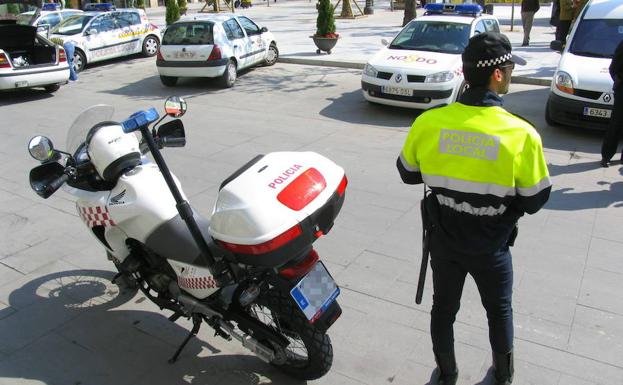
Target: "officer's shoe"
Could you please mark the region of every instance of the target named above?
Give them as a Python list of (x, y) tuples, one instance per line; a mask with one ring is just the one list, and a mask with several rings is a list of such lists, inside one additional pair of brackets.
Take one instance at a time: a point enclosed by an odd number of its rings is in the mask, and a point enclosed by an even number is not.
[(513, 352), (512, 350), (508, 353), (502, 354), (494, 352), (493, 355), (493, 365), (494, 369), (495, 385), (510, 385), (512, 382), (514, 373)]
[(456, 363), (455, 355), (453, 349), (449, 352), (445, 353), (434, 353), (439, 373), (439, 376), (437, 384), (440, 385), (454, 385), (457, 383), (458, 375), (458, 369)]

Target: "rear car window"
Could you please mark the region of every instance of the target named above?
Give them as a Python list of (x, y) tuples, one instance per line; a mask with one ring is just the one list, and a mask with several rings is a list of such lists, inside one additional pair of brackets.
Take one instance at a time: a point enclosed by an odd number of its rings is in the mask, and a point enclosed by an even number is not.
[(162, 44), (165, 45), (198, 45), (213, 44), (213, 23), (203, 22), (201, 23), (179, 23), (169, 26), (164, 34)]

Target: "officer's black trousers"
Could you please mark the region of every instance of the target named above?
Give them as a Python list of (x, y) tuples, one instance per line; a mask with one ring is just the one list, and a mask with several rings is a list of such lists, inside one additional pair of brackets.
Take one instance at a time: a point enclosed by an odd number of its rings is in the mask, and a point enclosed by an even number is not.
[[(615, 154), (616, 154), (619, 141), (623, 132), (623, 89), (615, 91), (614, 104), (609, 127), (603, 139), (601, 151), (602, 159), (610, 161)], [(623, 160), (623, 150), (621, 159)]]
[(433, 307), (431, 313), (431, 333), (434, 351), (439, 353), (448, 352), (453, 349), (454, 341), (453, 324), (460, 305), (460, 300), (466, 276), (468, 272), (473, 278), (479, 290), (482, 304), (486, 310), (489, 327), (489, 337), (492, 350), (498, 353), (507, 353), (513, 348), (512, 291), (513, 274), (511, 254), (507, 247), (490, 255), (468, 256), (449, 251), (444, 245), (443, 240), (432, 237), (431, 242), (431, 264), (433, 272)]

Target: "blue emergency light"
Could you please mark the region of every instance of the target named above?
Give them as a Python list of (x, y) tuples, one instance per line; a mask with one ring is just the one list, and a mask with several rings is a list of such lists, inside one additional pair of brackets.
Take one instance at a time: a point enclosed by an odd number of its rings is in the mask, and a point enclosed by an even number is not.
[(482, 7), (477, 4), (458, 4), (436, 3), (426, 4), (425, 7), (426, 14), (435, 14), (464, 15), (479, 16), (482, 12)]
[(154, 122), (159, 118), (159, 115), (155, 108), (150, 108), (150, 109), (137, 112), (131, 115), (131, 116), (121, 123), (124, 131), (126, 133), (134, 132), (142, 127)]
[(45, 11), (55, 11), (60, 9), (60, 4), (54, 3), (44, 3), (42, 6), (42, 10)]
[(102, 12), (111, 11), (117, 10), (113, 3), (90, 3), (85, 5), (84, 9), (88, 11), (98, 11)]

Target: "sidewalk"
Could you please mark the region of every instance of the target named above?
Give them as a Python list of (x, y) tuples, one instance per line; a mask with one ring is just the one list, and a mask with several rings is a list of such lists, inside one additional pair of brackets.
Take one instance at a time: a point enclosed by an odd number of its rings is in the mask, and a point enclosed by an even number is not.
[[(248, 16), (275, 34), (280, 51), (280, 62), (361, 69), (369, 59), (382, 47), (381, 39), (390, 40), (400, 31), (404, 10), (390, 11), (389, 0), (375, 1), (374, 14), (352, 20), (336, 18), (336, 28), (341, 38), (331, 55), (316, 53), (316, 48), (310, 36), (314, 33), (317, 13), (314, 1), (296, 0), (271, 2), (267, 7), (265, 1), (256, 0), (253, 7), (246, 9), (236, 9), (236, 13)], [(520, 17), (520, 7), (515, 5), (513, 31), (511, 31), (511, 21), (512, 5), (494, 5), (494, 15), (499, 19), (502, 31), (508, 36), (514, 48), (514, 52), (527, 60), (528, 65), (515, 68), (513, 81), (517, 83), (549, 85), (561, 55), (549, 49), (549, 42), (554, 39), (554, 28), (548, 24), (552, 6), (542, 6), (536, 15), (531, 36), (531, 47), (520, 47), (523, 36)], [(164, 7), (147, 9), (150, 17), (155, 23), (164, 26)], [(190, 3), (189, 14), (197, 12), (203, 7), (204, 3)], [(417, 9), (418, 18), (422, 15), (423, 9)], [(359, 1), (362, 10), (365, 2)], [(358, 9), (353, 5), (353, 12)]]

